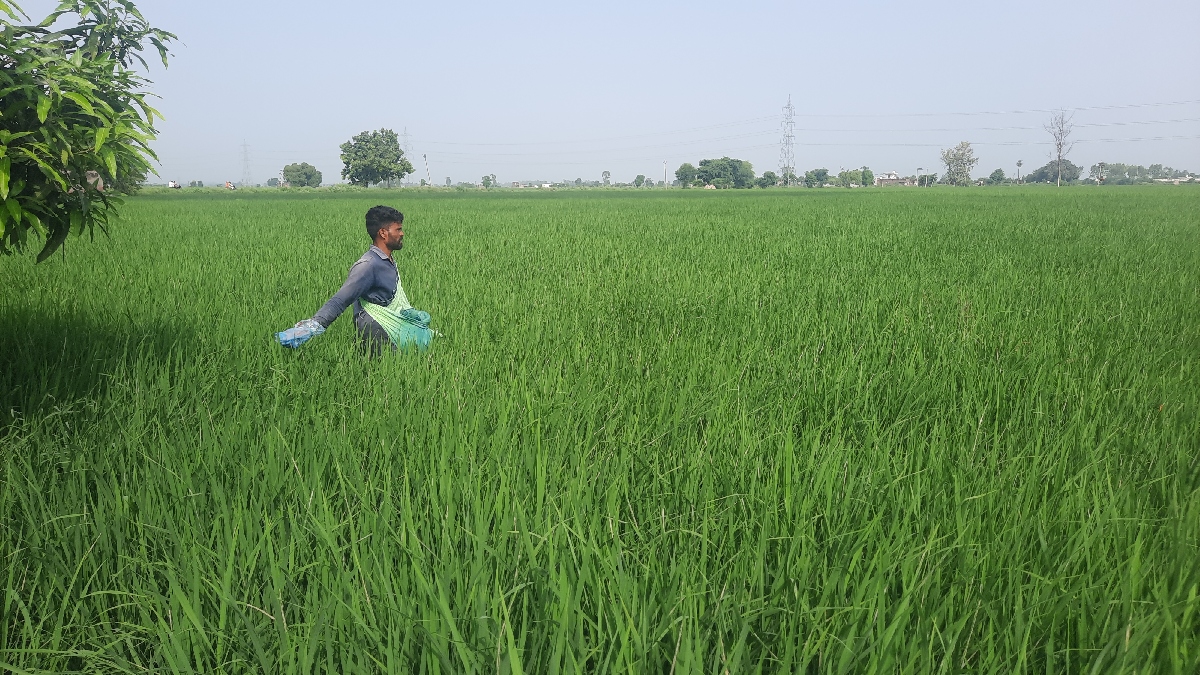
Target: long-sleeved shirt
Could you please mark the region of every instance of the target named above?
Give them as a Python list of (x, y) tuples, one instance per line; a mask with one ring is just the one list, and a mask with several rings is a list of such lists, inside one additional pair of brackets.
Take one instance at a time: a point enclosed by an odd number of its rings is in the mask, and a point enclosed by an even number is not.
[(326, 328), (353, 303), (356, 326), (367, 316), (361, 305), (360, 299), (371, 303), (386, 306), (390, 305), (394, 300), (400, 300), (402, 305), (399, 309), (410, 307), (401, 285), (395, 260), (374, 245), (352, 265), (346, 281), (336, 294), (327, 301), (312, 318)]

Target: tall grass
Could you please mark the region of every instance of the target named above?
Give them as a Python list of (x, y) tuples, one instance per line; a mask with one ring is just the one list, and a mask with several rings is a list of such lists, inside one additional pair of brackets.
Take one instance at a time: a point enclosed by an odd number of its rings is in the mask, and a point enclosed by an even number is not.
[[(900, 191), (530, 195), (154, 196), (134, 200), (112, 239), (68, 246), (64, 259), (34, 267), (29, 259), (0, 259), (0, 575), (0, 668), (16, 672), (394, 672), (405, 673), (1082, 672), (1197, 673), (1200, 655), (1200, 193), (1137, 188), (1046, 191)], [(366, 246), (361, 214), (382, 199), (408, 214), (400, 271), (409, 296), (446, 335), (429, 353), (363, 360), (347, 317), (295, 354), (270, 343), (269, 334), (315, 312)]]

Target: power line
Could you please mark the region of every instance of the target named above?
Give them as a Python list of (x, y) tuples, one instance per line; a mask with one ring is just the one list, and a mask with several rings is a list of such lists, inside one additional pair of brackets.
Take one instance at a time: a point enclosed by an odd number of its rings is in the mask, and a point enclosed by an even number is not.
[[(518, 159), (529, 155), (511, 154), (515, 159), (489, 159), (492, 164), (511, 165), (592, 165), (599, 161), (612, 162), (631, 162), (661, 159), (661, 157), (643, 156), (612, 157), (582, 161), (545, 160), (531, 159), (524, 161)], [(849, 142), (845, 143), (806, 143), (806, 147), (853, 147), (874, 148), (893, 147), (942, 148), (946, 147), (946, 143), (866, 143)], [(1077, 143), (1106, 143), (1193, 140), (1200, 139), (1200, 135), (1182, 135), (1130, 138), (1114, 138), (1080, 139)], [(1053, 144), (1048, 141), (1012, 141), (1008, 142), (971, 142), (972, 146), (1047, 146)], [(778, 147), (778, 143), (770, 143), (736, 147), (722, 148), (721, 153), (734, 152)], [(465, 157), (461, 160), (442, 160), (443, 164), (464, 165), (476, 163)], [(676, 158), (685, 158), (689, 156), (680, 153), (668, 156)], [(468, 153), (461, 153), (469, 158), (478, 156)]]
[[(785, 115), (766, 115), (766, 117), (745, 119), (719, 124), (691, 127), (687, 129), (649, 133), (638, 133), (638, 135), (569, 139), (562, 141), (539, 141), (511, 143), (477, 143), (457, 141), (425, 141), (433, 145), (469, 145), (473, 147), (493, 147), (497, 145), (515, 145), (520, 148), (529, 145), (557, 145), (587, 143), (602, 143), (639, 138), (655, 138), (736, 126), (741, 126), (781, 120)], [(1061, 108), (1029, 108), (1014, 110), (974, 110), (970, 112), (928, 113), (794, 113), (794, 117), (803, 118), (923, 118), (946, 117), (971, 117), (975, 115), (1006, 115), (1040, 113), (1056, 113)], [(1199, 100), (1175, 101), (1152, 103), (1130, 103), (1119, 106), (1086, 106), (1061, 109), (1068, 110), (1111, 110), (1141, 108), (1154, 108), (1170, 106), (1183, 106), (1200, 102)]]
[(802, 117), (925, 117), (948, 116), (1000, 115), (1015, 114), (1050, 113), (1056, 113), (1061, 110), (1066, 111), (1110, 110), (1187, 105), (1200, 103), (1200, 99), (1169, 102), (1077, 107), (1069, 108), (1035, 109), (996, 111), (951, 112), (933, 113), (815, 113), (798, 115)]

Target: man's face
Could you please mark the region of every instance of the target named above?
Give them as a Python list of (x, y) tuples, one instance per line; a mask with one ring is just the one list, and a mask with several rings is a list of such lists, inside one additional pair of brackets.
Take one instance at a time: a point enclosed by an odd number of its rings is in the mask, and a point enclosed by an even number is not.
[(380, 230), (380, 234), (384, 240), (388, 248), (393, 251), (402, 249), (404, 233), (402, 224), (394, 222), (389, 224), (384, 228)]

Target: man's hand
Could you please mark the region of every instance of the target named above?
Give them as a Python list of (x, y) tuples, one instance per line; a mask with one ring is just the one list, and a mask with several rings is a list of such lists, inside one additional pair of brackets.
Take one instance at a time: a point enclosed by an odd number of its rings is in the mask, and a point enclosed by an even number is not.
[(326, 328), (314, 319), (309, 318), (296, 323), (294, 328), (282, 332), (276, 333), (276, 338), (282, 346), (290, 348), (297, 348), (313, 337), (324, 333)]

